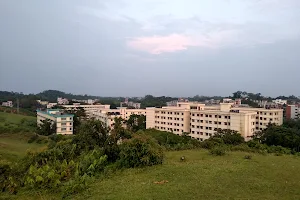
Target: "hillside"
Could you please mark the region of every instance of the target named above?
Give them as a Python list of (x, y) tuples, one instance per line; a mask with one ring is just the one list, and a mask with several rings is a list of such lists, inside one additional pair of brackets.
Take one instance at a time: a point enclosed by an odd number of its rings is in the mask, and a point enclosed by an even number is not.
[[(179, 151), (167, 152), (165, 161), (163, 165), (138, 169), (130, 169), (115, 173), (103, 179), (96, 179), (89, 189), (83, 193), (80, 193), (74, 196), (70, 196), (69, 199), (175, 199), (243, 199), (252, 200), (261, 199), (300, 199), (300, 176), (298, 168), (300, 161), (299, 157), (287, 156), (275, 156), (271, 154), (266, 155), (252, 154), (252, 159), (248, 160), (243, 158), (248, 153), (236, 152), (232, 152), (224, 156), (213, 156), (204, 150), (190, 150), (188, 151)], [(20, 193), (16, 196), (6, 196), (7, 198), (18, 199), (59, 199), (62, 195), (54, 193), (50, 194), (30, 191), (31, 192)], [(184, 155), (187, 159), (187, 162), (181, 162), (180, 157)], [(161, 184), (156, 184), (153, 182), (159, 182), (164, 180), (169, 181)]]

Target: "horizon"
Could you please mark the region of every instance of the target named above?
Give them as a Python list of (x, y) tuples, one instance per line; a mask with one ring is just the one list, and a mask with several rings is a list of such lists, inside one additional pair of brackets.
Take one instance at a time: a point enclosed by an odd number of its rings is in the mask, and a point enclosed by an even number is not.
[(97, 94), (101, 96), (144, 96), (148, 94), (155, 96), (193, 96), (199, 94), (206, 96), (218, 95), (223, 96), (230, 94), (234, 91), (257, 91), (267, 96), (300, 96), (296, 82), (300, 73), (300, 25), (300, 0), (262, 0), (258, 1), (222, 0), (176, 0), (172, 1), (162, 0), (146, 0), (142, 1), (134, 0), (92, 0), (40, 1), (32, 0), (23, 2), (4, 0), (0, 2), (0, 22), (2, 29), (0, 39), (0, 90), (19, 91), (26, 93), (37, 93), (51, 87), (72, 93)]
[[(154, 97), (162, 97), (179, 98), (192, 98), (196, 96), (205, 97), (221, 97), (225, 98), (228, 97), (232, 97), (233, 92), (229, 95), (207, 95), (197, 94), (190, 96), (172, 96), (162, 95), (156, 96), (151, 94), (147, 94), (143, 96), (121, 96), (106, 96), (91, 94), (83, 94), (67, 92), (59, 90), (52, 89), (48, 89), (48, 90), (41, 91), (36, 93), (28, 93), (12, 91), (8, 91), (0, 90), (0, 92), (12, 92), (21, 94), (25, 95), (29, 95), (31, 94), (35, 95), (48, 91), (52, 91), (61, 92), (65, 94), (77, 95), (81, 96), (88, 95), (86, 96), (102, 97), (123, 98), (139, 98), (144, 97), (148, 95), (150, 95)], [(275, 99), (278, 97), (283, 96), (285, 97), (294, 96), (298, 98), (300, 97), (293, 94), (289, 95), (267, 96), (263, 94), (260, 95), (265, 98), (270, 98)], [(256, 92), (250, 92), (244, 91), (248, 93), (259, 94)], [(235, 92), (237, 92), (236, 90)]]

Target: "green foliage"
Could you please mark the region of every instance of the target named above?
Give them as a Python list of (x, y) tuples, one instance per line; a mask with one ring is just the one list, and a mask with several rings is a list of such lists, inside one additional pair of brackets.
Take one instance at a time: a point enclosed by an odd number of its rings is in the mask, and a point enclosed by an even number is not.
[(225, 148), (220, 146), (217, 146), (209, 150), (210, 154), (218, 156), (224, 156), (226, 153)]
[(213, 138), (211, 139), (218, 138), (222, 140), (224, 144), (231, 145), (235, 145), (242, 144), (244, 142), (244, 138), (236, 131), (228, 129), (217, 129), (216, 133), (211, 137)]
[(162, 164), (163, 160), (163, 150), (154, 139), (146, 135), (138, 134), (134, 134), (132, 138), (130, 139), (124, 140), (120, 148), (121, 149), (120, 154), (120, 158), (119, 162), (120, 166), (125, 167), (135, 167), (150, 166), (158, 164)]
[(37, 128), (37, 132), (39, 135), (43, 135), (48, 136), (56, 133), (56, 124), (54, 123), (50, 120), (48, 119), (44, 119), (46, 120), (43, 120), (41, 124), (39, 124)]
[(249, 155), (245, 155), (244, 158), (244, 159), (251, 160), (252, 158), (252, 156), (248, 154)]
[(138, 131), (137, 134), (145, 134), (150, 136), (157, 140), (158, 144), (162, 146), (168, 150), (181, 150), (188, 149), (199, 148), (201, 144), (199, 141), (192, 139), (188, 136), (184, 135), (183, 136), (179, 136), (175, 134), (168, 132), (161, 131), (153, 129), (149, 129), (142, 131)]
[(270, 125), (269, 127), (261, 132), (258, 138), (262, 143), (270, 146), (274, 145), (275, 146), (281, 146), (287, 148), (293, 149), (295, 151), (300, 152), (300, 129), (298, 129), (298, 123), (293, 123), (295, 124), (289, 123), (284, 124), (286, 125), (280, 126)]
[(137, 132), (139, 130), (145, 130), (146, 128), (146, 116), (142, 115), (138, 115), (132, 114), (126, 122), (127, 127), (130, 131), (135, 132)]

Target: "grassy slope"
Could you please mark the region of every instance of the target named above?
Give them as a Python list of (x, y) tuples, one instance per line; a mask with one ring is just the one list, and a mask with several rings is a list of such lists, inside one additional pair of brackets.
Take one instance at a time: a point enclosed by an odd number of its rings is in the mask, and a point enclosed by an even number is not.
[(22, 157), (26, 155), (26, 152), (28, 149), (35, 150), (43, 148), (47, 145), (43, 144), (39, 144), (35, 143), (28, 144), (28, 139), (33, 135), (28, 133), (24, 134), (21, 133), (17, 134), (0, 134), (0, 160), (13, 161), (15, 161)]
[[(34, 149), (41, 148), (45, 146), (45, 144), (38, 144), (34, 143), (30, 144), (26, 141), (33, 135), (29, 133), (24, 133), (10, 134), (6, 133), (8, 134), (0, 134), (0, 160), (14, 161), (22, 157), (26, 154), (26, 150), (29, 149)], [(0, 126), (4, 126), (5, 123), (8, 123), (14, 126), (23, 126), (21, 125), (20, 124), (21, 120), (25, 118), (26, 119), (32, 121), (37, 121), (35, 117), (21, 115), (8, 113), (0, 112), (0, 118), (5, 119), (5, 121), (0, 121)]]
[[(201, 150), (187, 151), (168, 152), (164, 164), (160, 166), (149, 167), (142, 169), (130, 169), (118, 172), (110, 177), (103, 180), (98, 179), (91, 185), (90, 189), (76, 196), (69, 197), (72, 199), (176, 199), (223, 199), (265, 199), (300, 199), (300, 175), (299, 171), (300, 161), (300, 157), (251, 154), (254, 156), (250, 161), (243, 158), (246, 153), (238, 152), (232, 152), (228, 155), (220, 157), (209, 155), (207, 151)], [(26, 192), (15, 197), (18, 199), (56, 199), (60, 197), (59, 194), (37, 194)], [(155, 184), (152, 182), (166, 180), (169, 182), (164, 184)], [(179, 159), (183, 155), (187, 157), (187, 162), (180, 162)]]
[[(24, 118), (28, 120), (36, 121), (36, 117), (22, 115), (14, 114), (10, 113), (0, 112), (0, 118), (5, 118), (5, 122), (8, 122), (13, 124), (17, 124)], [(4, 124), (5, 123), (0, 121), (0, 124)]]

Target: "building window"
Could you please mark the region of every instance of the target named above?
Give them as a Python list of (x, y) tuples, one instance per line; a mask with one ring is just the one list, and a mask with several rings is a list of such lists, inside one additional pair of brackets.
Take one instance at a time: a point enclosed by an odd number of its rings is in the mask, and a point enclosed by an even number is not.
[(200, 120), (201, 123), (203, 123), (203, 120)]
[(193, 128), (196, 126), (192, 125), (192, 129)]
[(61, 118), (62, 121), (66, 120), (66, 118)]
[(203, 114), (200, 114), (201, 117), (203, 117)]
[(192, 119), (192, 123), (193, 122), (196, 120)]
[(224, 122), (224, 125), (227, 125), (227, 122)]
[(207, 136), (210, 134), (206, 133), (206, 137)]
[(69, 128), (70, 132), (72, 129), (73, 128)]
[(66, 128), (61, 128), (61, 131), (66, 131)]
[(208, 115), (204, 116), (207, 117), (208, 117)]
[(198, 130), (200, 127), (201, 126), (197, 126)]
[(221, 122), (217, 122), (219, 123), (220, 126), (221, 124)]
[(215, 119), (216, 118), (219, 116), (215, 115)]
[(217, 121), (214, 121), (214, 124), (217, 124)]
[(197, 116), (200, 116), (198, 113)]
[(65, 123), (61, 123), (62, 126), (65, 126), (67, 124)]
[(218, 117), (221, 118), (221, 116)]

